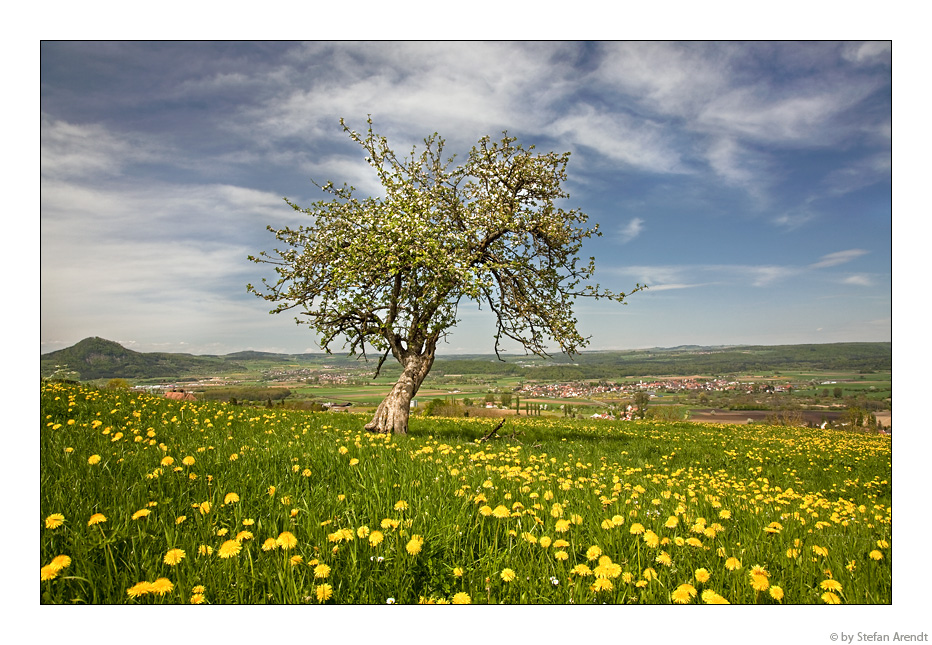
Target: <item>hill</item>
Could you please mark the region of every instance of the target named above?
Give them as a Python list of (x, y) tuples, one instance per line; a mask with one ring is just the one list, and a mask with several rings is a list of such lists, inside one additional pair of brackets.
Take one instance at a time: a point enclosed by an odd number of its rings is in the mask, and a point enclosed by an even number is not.
[[(612, 380), (627, 377), (703, 374), (733, 374), (759, 371), (790, 370), (887, 371), (892, 369), (892, 343), (868, 342), (799, 345), (653, 348), (642, 350), (585, 352), (571, 358), (559, 356), (546, 360), (537, 357), (515, 356), (501, 362), (493, 356), (478, 355), (438, 357), (431, 376), (458, 375), (520, 376), (528, 379), (563, 381), (598, 379)], [(71, 347), (40, 356), (40, 370), (43, 377), (68, 371), (77, 373), (69, 378), (80, 380), (115, 378), (147, 379), (158, 378), (169, 379), (247, 371), (259, 367), (266, 369), (278, 364), (293, 363), (358, 369), (365, 365), (358, 358), (320, 354), (281, 354), (251, 351), (242, 351), (221, 356), (195, 355), (180, 353), (142, 353), (127, 349), (115, 342), (95, 337), (85, 339)], [(394, 373), (393, 364), (386, 363), (384, 374)]]

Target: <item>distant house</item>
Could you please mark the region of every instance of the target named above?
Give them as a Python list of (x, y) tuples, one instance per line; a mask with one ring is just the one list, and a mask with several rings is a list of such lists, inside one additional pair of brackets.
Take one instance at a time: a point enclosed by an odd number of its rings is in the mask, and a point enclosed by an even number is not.
[(352, 403), (330, 403), (324, 404), (325, 408), (332, 412), (347, 412), (352, 405)]
[(192, 393), (181, 390), (177, 391), (173, 390), (166, 393), (165, 396), (166, 398), (174, 400), (187, 401), (196, 401), (196, 397)]

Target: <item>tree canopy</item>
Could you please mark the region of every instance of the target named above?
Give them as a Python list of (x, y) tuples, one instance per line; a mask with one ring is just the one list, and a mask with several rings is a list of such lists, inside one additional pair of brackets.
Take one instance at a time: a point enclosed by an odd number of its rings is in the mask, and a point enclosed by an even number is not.
[[(589, 342), (577, 331), (573, 308), (576, 297), (606, 298), (622, 302), (626, 293), (613, 293), (589, 282), (595, 270), (593, 257), (582, 263), (578, 256), (584, 240), (598, 234), (598, 226), (586, 227), (587, 216), (577, 209), (563, 210), (554, 203), (570, 196), (563, 190), (569, 153), (535, 153), (533, 145), (526, 150), (505, 132), (499, 142), (483, 136), (461, 165), (454, 165), (455, 157), (444, 158), (444, 140), (436, 133), (425, 139), (420, 153), (416, 146), (408, 157), (395, 156), (385, 137), (374, 133), (370, 117), (365, 135), (352, 130), (341, 120), (344, 131), (366, 151), (366, 161), (376, 173), (384, 190), (384, 196), (357, 197), (353, 186), (320, 185), (330, 197), (304, 208), (286, 199), (291, 207), (308, 215), (311, 223), (295, 228), (269, 229), (284, 247), (249, 259), (273, 265), (278, 277), (274, 284), (263, 279), (264, 291), (248, 285), (254, 294), (276, 304), (271, 313), (298, 309), (297, 323), (310, 325), (318, 334), (321, 347), (329, 352), (333, 342), (343, 342), (350, 354), (365, 353), (367, 345), (381, 353), (376, 374), (389, 354), (401, 363), (408, 380), (397, 400), (383, 402), (405, 418), (394, 424), (396, 433), (407, 430), (407, 406), (433, 362), (438, 342), (456, 325), (458, 305), (466, 299), (488, 307), (496, 317), (494, 348), (497, 355), (505, 338), (518, 342), (529, 352), (548, 356), (548, 338), (564, 353), (573, 354)], [(378, 411), (370, 429), (389, 432)]]

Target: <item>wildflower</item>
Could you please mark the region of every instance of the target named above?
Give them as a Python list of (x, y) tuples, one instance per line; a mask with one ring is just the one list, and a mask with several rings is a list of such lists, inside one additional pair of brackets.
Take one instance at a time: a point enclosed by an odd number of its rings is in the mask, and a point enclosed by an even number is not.
[(564, 539), (559, 539), (553, 542), (553, 546), (558, 549), (565, 548), (571, 545)]
[(234, 492), (226, 494), (224, 501), (224, 505), (235, 503), (240, 501), (238, 494)]
[(559, 518), (563, 516), (563, 507), (558, 503), (553, 503), (550, 513), (553, 518)]
[(198, 549), (198, 555), (205, 555), (209, 556), (213, 553), (213, 549), (211, 546), (201, 544)]
[(552, 541), (550, 537), (548, 536), (542, 536), (539, 541), (539, 545), (543, 548), (547, 548), (551, 545)]
[(726, 599), (713, 590), (707, 589), (702, 592), (701, 597), (704, 603), (709, 604), (730, 604)]
[(587, 565), (583, 564), (577, 564), (571, 571), (571, 573), (584, 577), (587, 576), (592, 575), (592, 571)]
[(652, 568), (646, 568), (642, 575), (644, 579), (649, 581), (658, 577), (656, 571)]
[(45, 518), (45, 527), (48, 529), (54, 529), (59, 527), (65, 522), (65, 518), (62, 514), (58, 513), (54, 513)]
[(221, 528), (216, 531), (216, 535), (219, 537), (222, 537), (228, 534), (228, 529), (226, 528)]
[(191, 604), (202, 604), (206, 601), (203, 593), (196, 593), (191, 596), (190, 601)]
[(501, 571), (500, 576), (502, 580), (506, 582), (510, 582), (514, 580), (517, 574), (511, 568), (506, 568)]
[(487, 517), (492, 514), (493, 510), (490, 506), (486, 505), (482, 505), (484, 506), (480, 507), (478, 512), (484, 517)]
[(329, 600), (332, 596), (333, 592), (332, 587), (329, 583), (324, 583), (317, 586), (315, 590), (318, 602), (323, 602)]
[(386, 604), (395, 604), (396, 600), (392, 597), (390, 597), (386, 599)]
[(349, 465), (351, 466), (355, 466), (359, 464), (359, 459), (357, 458), (353, 458), (349, 461)]
[(274, 496), (275, 495), (276, 487), (274, 486), (270, 486), (267, 490), (267, 494), (270, 496)]
[(651, 548), (657, 548), (659, 545), (659, 536), (651, 530), (647, 530), (643, 535), (643, 539), (646, 544)]
[(874, 560), (878, 561), (883, 559), (883, 555), (881, 551), (874, 549), (876, 550), (872, 550), (869, 554), (869, 557)]
[(41, 581), (46, 581), (54, 579), (59, 573), (60, 569), (53, 567), (51, 564), (41, 567), (40, 573), (40, 577)]
[(831, 591), (827, 591), (821, 595), (821, 599), (827, 604), (841, 604), (841, 601), (839, 597)]
[(238, 532), (234, 539), (240, 542), (247, 540), (252, 539), (254, 536), (252, 532), (247, 530), (243, 530)]
[(452, 572), (453, 576), (461, 578), (463, 575), (463, 569), (460, 567), (455, 567)]
[(559, 533), (563, 533), (568, 531), (570, 527), (571, 523), (569, 520), (561, 519), (556, 522), (555, 530)]
[(463, 592), (459, 592), (453, 596), (452, 600), (452, 604), (471, 604), (471, 599), (468, 593)]
[(150, 593), (155, 593), (161, 596), (171, 592), (175, 585), (167, 578), (162, 577), (151, 583), (150, 588)]
[(131, 519), (136, 520), (141, 517), (143, 518), (148, 516), (152, 512), (147, 509), (142, 509), (137, 511), (132, 515)]
[(493, 517), (500, 519), (508, 518), (510, 516), (510, 512), (507, 507), (503, 505), (498, 505), (492, 512)]
[(559, 579), (553, 576), (551, 576), (550, 579), (551, 584), (555, 586), (558, 586), (559, 584)]
[(722, 509), (719, 513), (719, 518), (722, 519), (730, 519), (731, 517), (731, 512), (728, 510)]
[(766, 591), (770, 585), (769, 580), (766, 576), (759, 574), (755, 573), (751, 573), (749, 577), (750, 577), (750, 583), (752, 587), (755, 591)]
[(290, 562), (291, 566), (296, 566), (302, 563), (304, 558), (300, 555), (295, 555), (290, 558)]
[(593, 561), (599, 558), (602, 553), (601, 549), (597, 546), (591, 546), (586, 553), (587, 560)]
[(267, 538), (263, 543), (262, 550), (267, 551), (273, 550), (278, 548), (278, 541), (274, 538)]
[(729, 570), (733, 571), (741, 568), (741, 563), (739, 559), (732, 556), (727, 559), (725, 563), (725, 567)]
[(150, 593), (152, 590), (152, 583), (144, 581), (138, 583), (132, 587), (127, 590), (127, 594), (132, 598), (136, 598), (143, 595)]
[(635, 523), (630, 526), (629, 532), (634, 535), (638, 535), (642, 534), (646, 531), (641, 523)]
[(189, 467), (195, 464), (195, 458), (192, 456), (186, 456), (186, 457), (182, 459), (182, 464)]
[(667, 551), (661, 551), (661, 553), (655, 558), (655, 562), (664, 566), (668, 566), (668, 567), (672, 565), (672, 559), (670, 555)]
[(164, 467), (167, 467), (173, 465), (174, 461), (174, 459), (170, 456), (166, 456), (161, 460), (160, 465)]
[(624, 517), (620, 515), (615, 515), (612, 517), (612, 521), (613, 525), (618, 526), (622, 525), (624, 522)]
[(365, 539), (369, 534), (369, 530), (368, 526), (360, 526), (357, 530), (357, 536), (361, 539)]
[(329, 566), (325, 564), (318, 564), (314, 570), (314, 577), (317, 578), (324, 579), (328, 577), (331, 570)]
[(174, 548), (167, 552), (163, 559), (164, 563), (170, 566), (174, 566), (178, 564), (185, 557), (185, 553), (182, 549)]
[(378, 546), (382, 542), (384, 538), (383, 533), (377, 530), (371, 533), (368, 538), (369, 542), (372, 547)]
[(700, 548), (703, 546), (701, 541), (697, 538), (693, 537), (690, 537), (685, 540), (685, 544), (695, 547)]
[(254, 520), (250, 518), (249, 518), (242, 520), (242, 525), (245, 526), (251, 526), (255, 524)]
[(554, 557), (559, 560), (564, 561), (568, 559), (568, 555), (565, 551), (561, 550), (554, 552)]
[(209, 501), (206, 501), (198, 505), (199, 510), (202, 515), (205, 515), (209, 513), (211, 509), (211, 505)]
[(827, 548), (816, 545), (813, 545), (812, 548), (813, 552), (817, 555), (824, 557), (828, 557), (828, 552)]
[(842, 585), (836, 580), (832, 579), (828, 579), (820, 582), (820, 588), (824, 590), (840, 592), (842, 589)]
[(278, 537), (277, 540), (278, 545), (283, 549), (286, 550), (296, 547), (298, 542), (295, 536), (291, 533), (286, 531), (281, 533)]
[(221, 546), (218, 552), (219, 557), (226, 559), (238, 555), (242, 549), (242, 545), (236, 540), (226, 540)]
[(610, 591), (613, 589), (613, 584), (608, 578), (600, 577), (595, 579), (593, 584), (589, 587), (593, 592)]
[(784, 596), (784, 592), (783, 592), (782, 588), (776, 585), (772, 585), (769, 590), (769, 593), (771, 597), (778, 601), (782, 600)]
[(413, 535), (411, 539), (406, 546), (406, 550), (409, 554), (413, 555), (417, 555), (421, 550), (423, 543), (423, 538), (419, 535)]
[(206, 587), (202, 585), (196, 585), (196, 586), (192, 588), (192, 593), (197, 594), (202, 594), (206, 593)]
[(405, 500), (401, 500), (397, 502), (396, 502), (394, 506), (394, 510), (402, 512), (408, 509), (408, 504)]
[(697, 582), (701, 583), (705, 583), (710, 579), (711, 575), (707, 569), (703, 568), (700, 568), (695, 571), (694, 575)]
[(383, 519), (380, 525), (382, 529), (395, 529), (399, 525), (398, 521), (388, 518)]
[(182, 515), (178, 517), (177, 517), (175, 521), (176, 524), (180, 524), (184, 522), (186, 520), (186, 516)]
[(101, 460), (101, 459), (100, 455), (95, 454), (91, 456), (88, 459), (87, 463), (90, 465), (94, 465), (98, 464)]
[(680, 585), (672, 592), (671, 597), (673, 601), (679, 604), (688, 604), (692, 598), (696, 596), (697, 592), (695, 588), (690, 584), (684, 583)]
[(669, 516), (664, 525), (667, 528), (675, 528), (678, 526), (679, 520), (678, 516), (674, 515)]

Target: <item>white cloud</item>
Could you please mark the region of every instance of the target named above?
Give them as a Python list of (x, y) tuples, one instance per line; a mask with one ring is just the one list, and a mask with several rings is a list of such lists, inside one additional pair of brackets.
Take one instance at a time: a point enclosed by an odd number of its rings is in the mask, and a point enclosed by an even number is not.
[(861, 274), (856, 274), (846, 277), (842, 282), (847, 285), (868, 287), (874, 285), (873, 280), (869, 276)]
[(641, 218), (633, 218), (628, 223), (618, 234), (622, 244), (625, 244), (631, 241), (641, 234), (644, 228), (644, 220)]
[(810, 265), (809, 268), (816, 269), (825, 268), (835, 266), (849, 262), (868, 253), (868, 250), (858, 249), (849, 249), (824, 255), (820, 260)]

